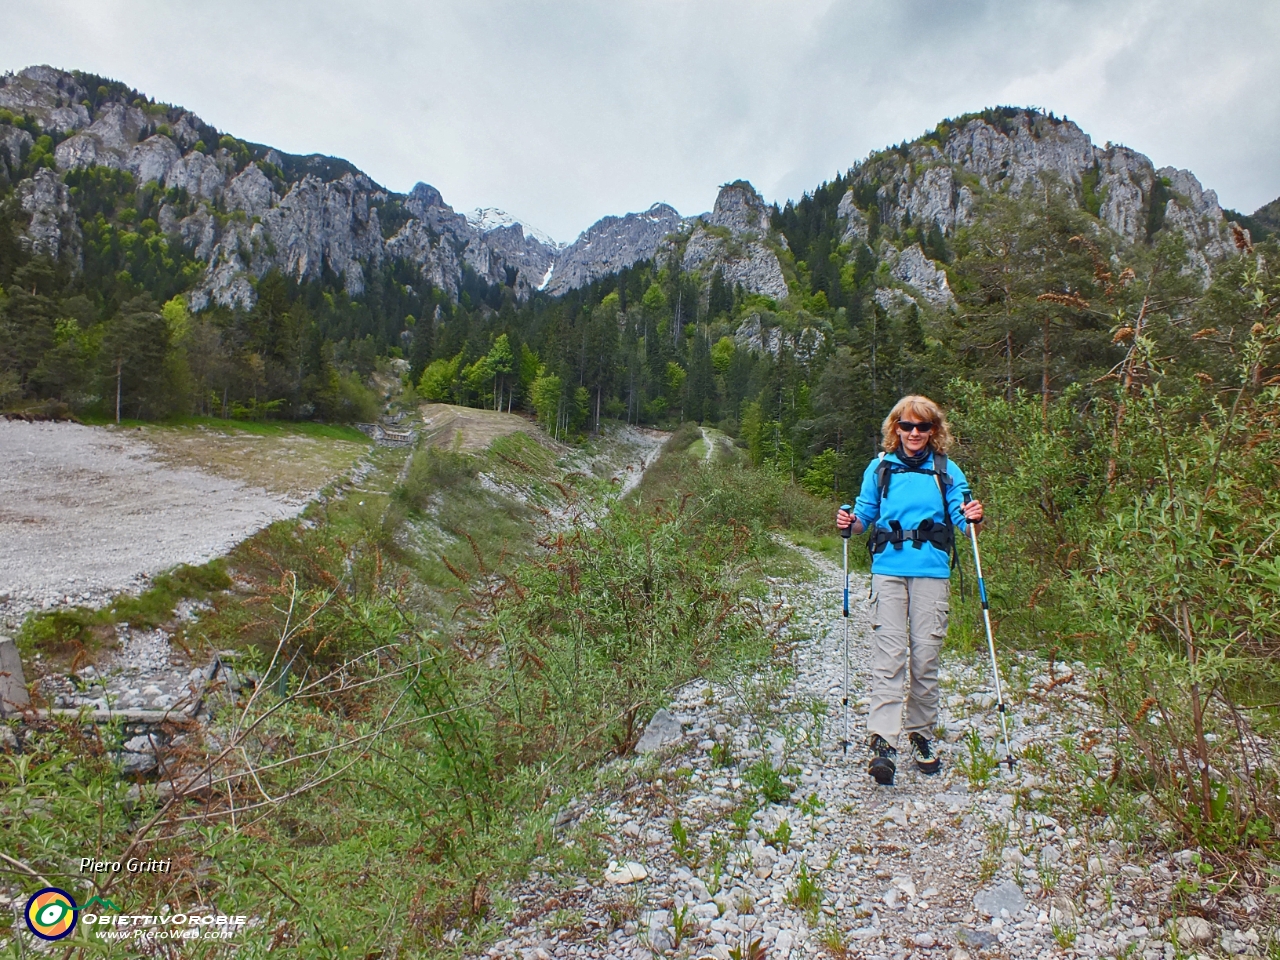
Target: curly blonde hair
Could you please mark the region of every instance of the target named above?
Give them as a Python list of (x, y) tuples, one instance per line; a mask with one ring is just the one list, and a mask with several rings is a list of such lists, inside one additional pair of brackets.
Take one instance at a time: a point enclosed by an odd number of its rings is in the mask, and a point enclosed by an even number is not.
[(935, 428), (930, 436), (929, 445), (934, 452), (946, 454), (950, 451), (954, 439), (942, 410), (937, 403), (922, 395), (909, 395), (902, 398), (895, 404), (882, 424), (883, 448), (886, 453), (895, 453), (901, 445), (901, 438), (898, 429), (899, 422), (903, 419), (915, 422), (931, 422)]

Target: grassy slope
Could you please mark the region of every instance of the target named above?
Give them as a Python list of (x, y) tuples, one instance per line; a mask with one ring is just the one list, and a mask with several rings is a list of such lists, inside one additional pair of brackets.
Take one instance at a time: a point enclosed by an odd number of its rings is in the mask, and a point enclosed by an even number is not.
[(169, 466), (192, 467), (270, 491), (301, 499), (310, 496), (346, 472), (370, 447), (370, 440), (356, 430), (324, 424), (249, 424), (228, 426), (228, 421), (203, 420), (175, 425), (146, 425), (140, 435), (155, 448), (160, 459)]

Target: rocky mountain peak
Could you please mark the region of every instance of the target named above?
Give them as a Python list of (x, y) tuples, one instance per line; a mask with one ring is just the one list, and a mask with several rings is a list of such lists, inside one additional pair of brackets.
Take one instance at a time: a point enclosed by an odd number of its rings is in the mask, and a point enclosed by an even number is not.
[(423, 216), (425, 211), (431, 208), (447, 207), (439, 190), (428, 184), (421, 182), (417, 182), (407, 196), (405, 206), (417, 216)]
[(556, 253), (551, 268), (540, 287), (553, 295), (563, 293), (655, 256), (664, 238), (685, 228), (685, 223), (675, 209), (659, 202), (642, 213), (629, 213), (622, 217), (607, 216), (598, 221), (580, 235), (575, 241)]
[(768, 231), (770, 221), (769, 210), (761, 196), (750, 183), (744, 180), (739, 180), (721, 187), (708, 221), (712, 226), (723, 227), (736, 232), (753, 232), (763, 234)]
[(647, 211), (639, 215), (654, 222), (671, 222), (673, 219), (678, 220), (680, 216), (673, 206), (661, 202), (656, 202)]
[(31, 115), (39, 119), (42, 129), (56, 133), (65, 133), (82, 128), (90, 123), (90, 112), (83, 102), (88, 94), (72, 75), (45, 65), (28, 67), (16, 74), (7, 74), (0, 78), (0, 106), (20, 115)]
[[(745, 292), (760, 294), (779, 300), (788, 296), (788, 289), (776, 248), (785, 249), (786, 241), (781, 235), (771, 233), (769, 209), (761, 196), (748, 181), (741, 180), (722, 186), (711, 213), (694, 221), (691, 233), (684, 244), (680, 259), (682, 270), (697, 271), (708, 281), (717, 271), (731, 287), (741, 287)], [(668, 249), (677, 253), (678, 244), (669, 242)]]
[(558, 243), (544, 232), (496, 207), (477, 208), (466, 215), (468, 222), (484, 235), (496, 230), (518, 230), (522, 237), (530, 238), (553, 250), (561, 248), (563, 244)]
[[(867, 241), (872, 205), (879, 220), (904, 235), (910, 227), (921, 238), (935, 228), (947, 237), (974, 221), (978, 196), (989, 192), (1016, 196), (1055, 184), (1072, 203), (1087, 209), (1128, 243), (1147, 242), (1158, 229), (1177, 230), (1186, 238), (1191, 260), (1188, 269), (1207, 283), (1213, 262), (1232, 253), (1230, 229), (1213, 191), (1205, 190), (1190, 171), (1166, 167), (1157, 171), (1148, 157), (1124, 145), (1095, 146), (1087, 134), (1067, 119), (1027, 109), (996, 108), (941, 123), (936, 130), (914, 142), (875, 154), (855, 169), (854, 184), (842, 200), (838, 212), (846, 224), (844, 242)], [(912, 264), (911, 274), (922, 279), (926, 274), (914, 253), (901, 262)], [(941, 302), (943, 295), (936, 286), (925, 298)], [(875, 196), (875, 204), (864, 203), (869, 193)]]

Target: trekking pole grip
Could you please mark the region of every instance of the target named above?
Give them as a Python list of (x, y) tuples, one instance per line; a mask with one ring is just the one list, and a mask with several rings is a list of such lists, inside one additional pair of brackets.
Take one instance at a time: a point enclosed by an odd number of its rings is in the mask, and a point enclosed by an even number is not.
[[(966, 505), (972, 501), (973, 499), (971, 492), (967, 491), (963, 494), (963, 501)], [(976, 527), (978, 525), (982, 522), (981, 520), (975, 521), (971, 521), (966, 517), (966, 522)]]
[[(840, 534), (842, 538), (849, 539), (852, 535), (852, 520), (849, 525), (840, 530)], [(844, 512), (852, 514), (853, 508), (851, 504), (842, 504), (840, 508)]]

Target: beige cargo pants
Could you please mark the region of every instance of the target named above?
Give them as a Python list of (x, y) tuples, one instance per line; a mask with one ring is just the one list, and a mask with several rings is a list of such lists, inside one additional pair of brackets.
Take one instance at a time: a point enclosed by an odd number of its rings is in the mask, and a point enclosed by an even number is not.
[[(903, 728), (904, 692), (906, 707), (905, 730), (909, 734), (918, 732), (933, 740), (938, 718), (940, 696), (938, 678), (941, 648), (947, 632), (950, 583), (946, 578), (872, 576), (872, 672), (868, 733), (881, 735), (891, 745), (896, 746)], [(906, 692), (908, 661), (910, 666), (910, 687)]]

